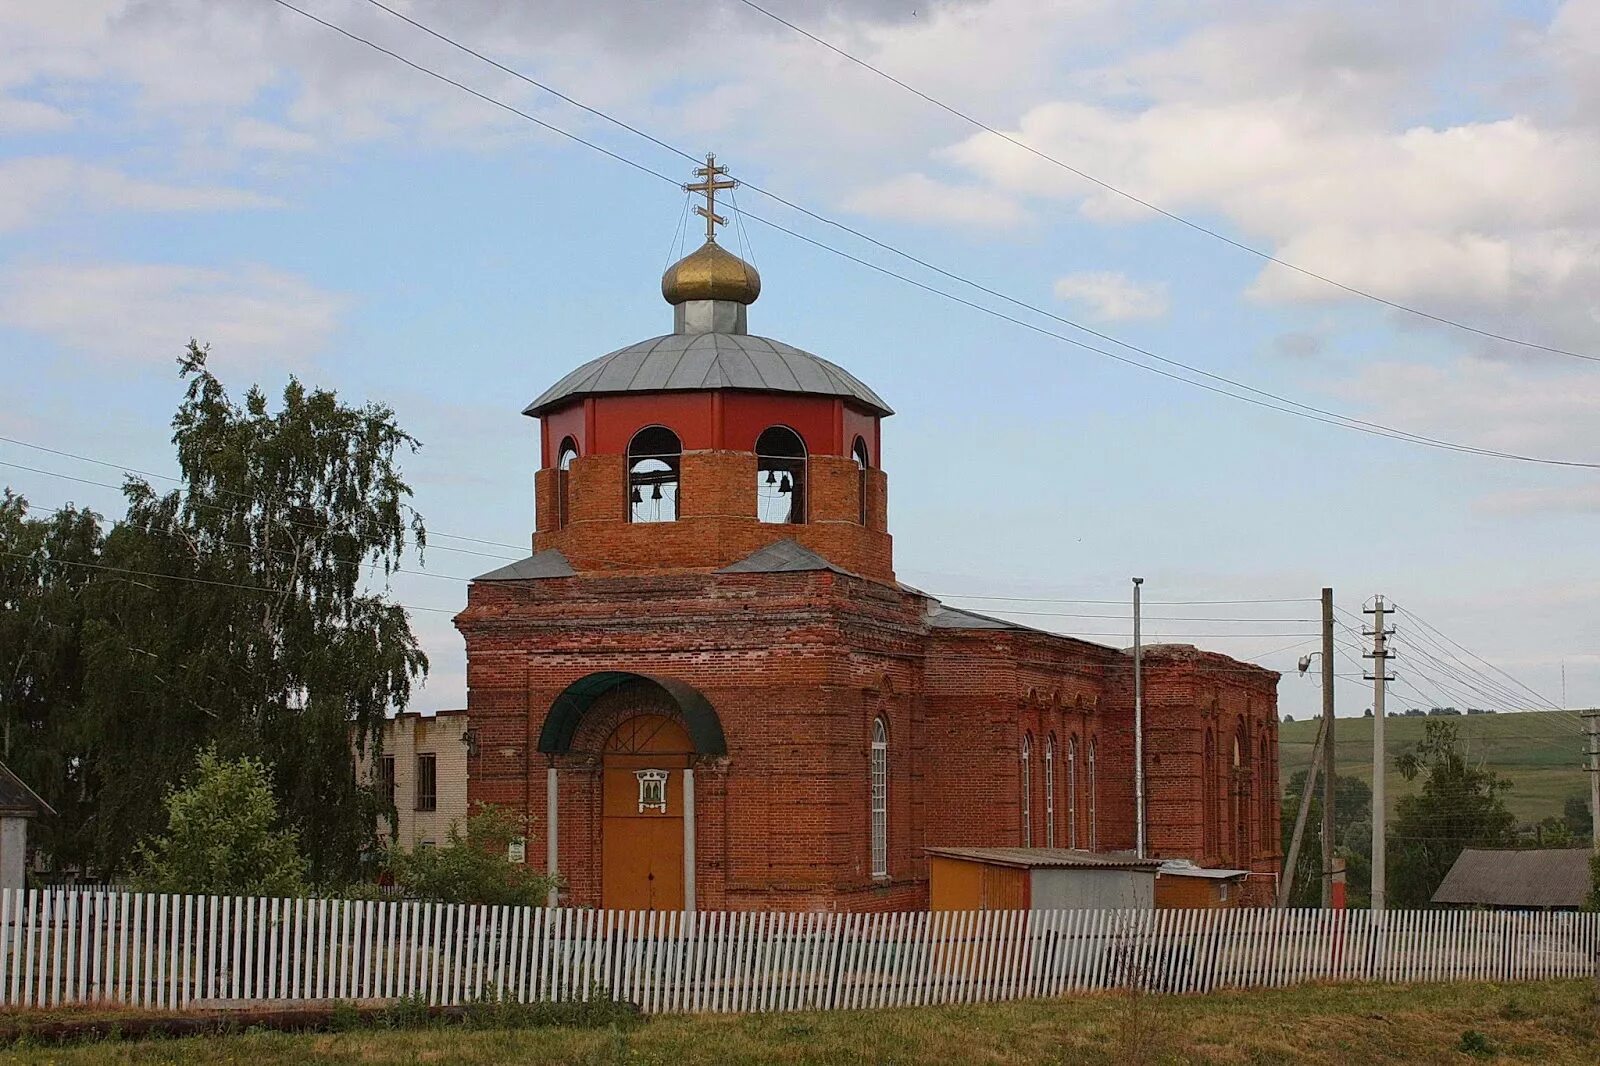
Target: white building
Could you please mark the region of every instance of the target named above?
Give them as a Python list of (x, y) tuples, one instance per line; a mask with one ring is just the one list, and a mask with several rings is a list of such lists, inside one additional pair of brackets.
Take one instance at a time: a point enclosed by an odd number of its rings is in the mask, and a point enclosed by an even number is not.
[[(397, 814), (393, 840), (403, 848), (445, 844), (452, 823), (464, 823), (467, 816), (467, 765), (470, 736), (466, 710), (456, 710), (427, 715), (407, 711), (390, 720), (385, 727), (381, 761), (374, 765), (368, 753), (357, 760), (357, 775), (386, 789)], [(392, 830), (388, 820), (380, 817), (379, 830), (387, 838)]]

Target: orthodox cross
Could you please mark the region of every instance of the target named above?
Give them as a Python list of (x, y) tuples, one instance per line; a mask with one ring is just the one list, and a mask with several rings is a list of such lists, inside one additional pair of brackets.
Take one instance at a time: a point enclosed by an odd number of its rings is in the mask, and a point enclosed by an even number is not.
[(706, 219), (706, 237), (708, 242), (716, 242), (715, 225), (726, 224), (727, 219), (717, 214), (715, 208), (715, 193), (720, 190), (731, 190), (737, 187), (738, 181), (731, 179), (718, 180), (720, 175), (727, 175), (728, 167), (716, 165), (714, 153), (708, 153), (705, 166), (694, 169), (694, 174), (704, 180), (686, 184), (682, 187), (688, 193), (704, 193), (706, 205), (696, 207), (695, 212)]

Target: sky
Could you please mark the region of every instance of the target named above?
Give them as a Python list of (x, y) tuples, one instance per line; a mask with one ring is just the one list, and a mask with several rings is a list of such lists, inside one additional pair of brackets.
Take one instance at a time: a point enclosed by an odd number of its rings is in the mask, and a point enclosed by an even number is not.
[[(771, 227), (768, 222), (1049, 330), (1128, 357), (1126, 344), (1322, 409), (1452, 442), (1551, 459), (1600, 463), (1600, 363), (1500, 341), (1400, 311), (1228, 245), (967, 123), (736, 1), (388, 0), (410, 18), (692, 155), (712, 151), (744, 181), (733, 242), (764, 276), (750, 327), (845, 365), (896, 407), (883, 432), (898, 576), (953, 603), (1110, 644), (1127, 645), (1129, 577), (1144, 577), (1146, 640), (1191, 642), (1284, 670), (1280, 710), (1300, 718), (1320, 705), (1318, 684), (1294, 666), (1315, 645), (1318, 590), (1331, 585), (1349, 626), (1376, 593), (1400, 605), (1392, 705), (1511, 705), (1463, 683), (1423, 621), (1559, 705), (1600, 706), (1600, 471), (1447, 452), (1293, 417), (1177, 382), (916, 288)], [(687, 160), (447, 45), (364, 0), (292, 0), (309, 12), (594, 145), (574, 142), (265, 0), (0, 1), (0, 436), (160, 473), (174, 471), (169, 420), (181, 394), (175, 359), (192, 336), (212, 345), (212, 367), (236, 391), (299, 379), (390, 406), (425, 446), (404, 461), (431, 546), (391, 581), (434, 664), (414, 708), (464, 705), (464, 649), (450, 621), (470, 578), (525, 550), (534, 524), (535, 425), (520, 409), (577, 364), (672, 327), (657, 279), (683, 241)], [(1120, 0), (762, 0), (770, 10), (1047, 156), (1227, 238), (1385, 300), (1548, 348), (1600, 357), (1600, 0), (1511, 4)], [(115, 484), (117, 471), (0, 442), (0, 478), (45, 510), (72, 502), (117, 515), (117, 491), (17, 467)], [(768, 199), (754, 185), (1036, 309), (1021, 310)], [(1339, 714), (1369, 707), (1356, 636), (1340, 629)]]

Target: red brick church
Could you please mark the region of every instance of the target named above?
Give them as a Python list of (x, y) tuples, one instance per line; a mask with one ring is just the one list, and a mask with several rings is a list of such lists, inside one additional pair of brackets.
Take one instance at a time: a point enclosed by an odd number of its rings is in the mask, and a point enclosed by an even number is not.
[[(662, 277), (675, 328), (579, 366), (525, 409), (541, 426), (533, 555), (474, 580), (457, 624), (467, 643), (471, 747), (469, 800), (501, 804), (530, 815), (527, 861), (558, 871), (563, 904), (664, 909), (912, 909), (928, 905), (926, 847), (1010, 844), (1120, 852), (1135, 846), (1131, 653), (950, 607), (895, 579), (881, 423), (893, 411), (869, 386), (833, 362), (747, 330), (747, 310), (761, 292), (757, 271), (715, 242), (715, 191), (726, 186), (712, 162), (704, 180), (708, 241)], [(1157, 645), (1143, 652), (1148, 853), (1252, 870), (1257, 898), (1269, 895), (1279, 862), (1276, 672), (1186, 645)]]

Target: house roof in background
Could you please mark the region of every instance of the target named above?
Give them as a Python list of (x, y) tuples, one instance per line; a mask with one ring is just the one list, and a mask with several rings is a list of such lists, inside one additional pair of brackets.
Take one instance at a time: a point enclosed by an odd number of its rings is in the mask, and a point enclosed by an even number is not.
[(54, 815), (56, 812), (8, 767), (0, 762), (0, 814), (12, 816), (35, 817), (43, 815)]
[(1464, 849), (1432, 897), (1433, 903), (1537, 908), (1582, 906), (1590, 883), (1589, 860), (1593, 850), (1584, 848), (1525, 850)]

